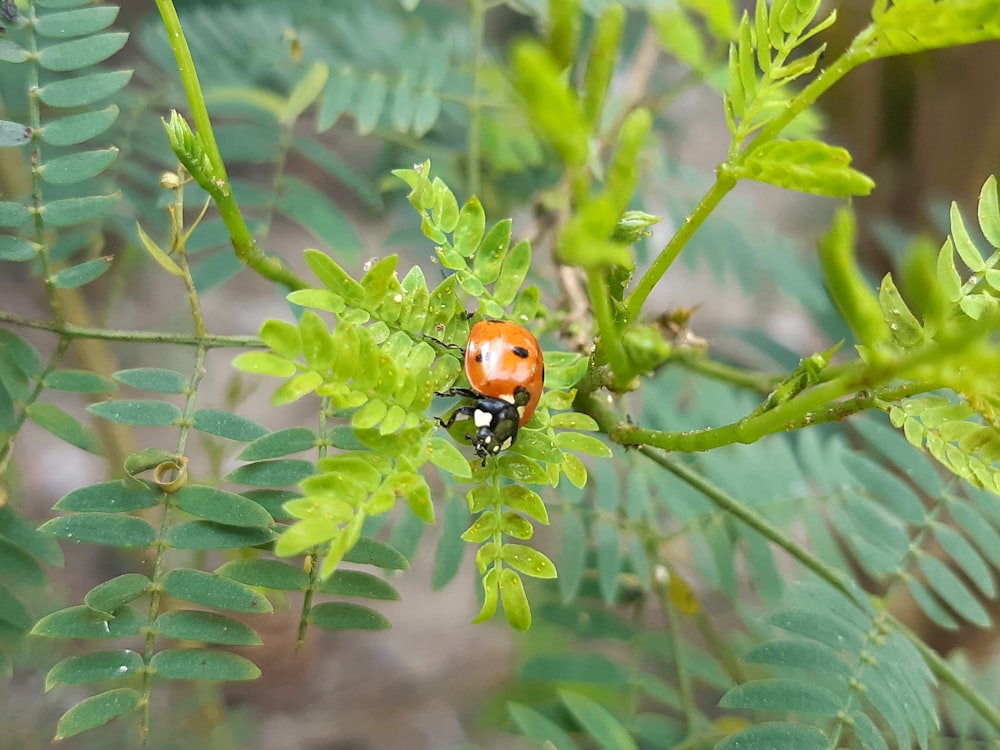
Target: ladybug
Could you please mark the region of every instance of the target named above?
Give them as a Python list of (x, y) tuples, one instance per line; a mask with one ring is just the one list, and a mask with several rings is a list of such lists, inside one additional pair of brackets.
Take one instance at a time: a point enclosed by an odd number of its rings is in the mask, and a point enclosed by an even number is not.
[(485, 459), (510, 447), (516, 440), (519, 428), (526, 424), (534, 412), (542, 393), (544, 374), (543, 354), (538, 342), (528, 330), (511, 322), (488, 319), (476, 323), (471, 329), (464, 355), (464, 369), (471, 388), (453, 388), (437, 395), (472, 399), (476, 403), (459, 407), (446, 419), (437, 419), (446, 430), (458, 419), (471, 418), (476, 428), (475, 435), (466, 434), (485, 466)]

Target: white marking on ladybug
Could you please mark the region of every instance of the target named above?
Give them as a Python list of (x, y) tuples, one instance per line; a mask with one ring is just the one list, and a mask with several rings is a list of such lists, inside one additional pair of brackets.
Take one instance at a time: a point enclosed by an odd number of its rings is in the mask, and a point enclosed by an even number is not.
[(513, 394), (506, 394), (496, 397), (510, 404), (515, 404), (515, 398)]
[(511, 438), (507, 438), (501, 447), (501, 449), (505, 450), (509, 448), (513, 444), (513, 440)]
[(524, 418), (525, 406), (523, 405), (517, 407), (517, 412), (518, 410), (519, 417)]
[(492, 423), (493, 416), (488, 412), (480, 409), (476, 409), (473, 415), (474, 423), (477, 428), (486, 427)]

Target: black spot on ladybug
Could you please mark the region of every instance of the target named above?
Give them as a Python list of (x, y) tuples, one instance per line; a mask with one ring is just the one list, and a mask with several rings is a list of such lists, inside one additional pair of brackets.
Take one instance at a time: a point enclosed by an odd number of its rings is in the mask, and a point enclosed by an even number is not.
[(482, 352), (480, 352), (476, 354), (475, 359), (476, 362), (482, 362), (483, 360), (483, 356)]
[(522, 359), (527, 359), (529, 356), (529, 351), (525, 348), (521, 346), (513, 346), (512, 351), (516, 356)]

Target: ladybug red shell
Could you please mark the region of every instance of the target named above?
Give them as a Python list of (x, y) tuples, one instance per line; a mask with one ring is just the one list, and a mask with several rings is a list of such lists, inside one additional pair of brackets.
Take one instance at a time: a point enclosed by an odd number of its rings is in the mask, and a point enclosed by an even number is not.
[[(483, 396), (501, 399), (518, 405), (519, 426), (524, 426), (532, 415), (542, 394), (544, 375), (544, 365), (542, 351), (536, 339), (528, 330), (511, 322), (496, 320), (482, 320), (472, 327), (465, 352), (465, 371), (471, 387)], [(523, 396), (519, 397), (518, 392), (522, 389), (528, 392), (527, 400), (522, 404)]]
[(459, 418), (471, 418), (476, 428), (476, 435), (467, 435), (478, 455), (484, 459), (510, 447), (515, 442), (519, 428), (525, 425), (533, 414), (541, 396), (544, 382), (544, 364), (542, 350), (534, 336), (524, 328), (511, 322), (487, 319), (476, 323), (471, 329), (464, 356), (465, 372), (471, 388), (453, 388), (441, 395), (460, 396), (475, 400), (475, 404), (460, 407), (446, 420), (439, 420), (447, 429)]

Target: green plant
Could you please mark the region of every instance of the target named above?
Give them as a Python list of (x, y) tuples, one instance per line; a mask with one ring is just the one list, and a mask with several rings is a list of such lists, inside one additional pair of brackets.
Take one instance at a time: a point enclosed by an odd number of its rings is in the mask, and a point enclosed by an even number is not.
[[(556, 747), (885, 748), (974, 746), (1000, 736), (994, 688), (976, 686), (962, 657), (942, 657), (897, 612), (904, 593), (940, 628), (990, 627), (1000, 546), (997, 397), (1000, 218), (995, 177), (986, 179), (977, 208), (978, 240), (956, 205), (940, 252), (913, 241), (904, 296), (888, 273), (874, 294), (855, 258), (855, 216), (843, 205), (819, 245), (818, 263), (758, 252), (712, 258), (738, 268), (748, 290), (761, 275), (791, 294), (809, 294), (808, 311), (831, 332), (830, 343), (765, 372), (714, 356), (697, 336), (697, 312), (655, 313), (650, 296), (710, 216), (741, 232), (748, 221), (726, 217), (722, 199), (746, 179), (837, 199), (866, 195), (876, 186), (843, 149), (824, 142), (812, 104), (849, 71), (875, 59), (1000, 38), (997, 0), (875, 2), (871, 22), (836, 56), (818, 41), (837, 16), (818, 17), (819, 2), (761, 1), (741, 17), (727, 0), (628, 10), (611, 2), (508, 2), (541, 28), (493, 59), (484, 21), (495, 5), (471, 0), (465, 18), (429, 2), (199, 5), (181, 20), (171, 0), (157, 0), (158, 20), (140, 31), (134, 70), (93, 69), (126, 45), (115, 8), (79, 0), (28, 0), (0, 42), (4, 104), (0, 256), (47, 293), (47, 320), (0, 309), (0, 427), (3, 491), (0, 521), (0, 671), (10, 674), (26, 634), (62, 640), (134, 639), (48, 664), (46, 687), (93, 683), (96, 691), (63, 714), (55, 734), (69, 738), (134, 713), (144, 743), (160, 734), (152, 712), (160, 682), (255, 680), (259, 667), (228, 647), (260, 645), (260, 635), (241, 618), (302, 602), (296, 633), (301, 646), (311, 628), (384, 630), (390, 619), (361, 601), (399, 598), (379, 571), (407, 569), (426, 525), (445, 517), (433, 575), (436, 588), (452, 580), (470, 543), (482, 584), (481, 623), (501, 608), (526, 650), (518, 679), (506, 688), (502, 726)], [(511, 319), (545, 335), (547, 392), (511, 450), (484, 462), (470, 455), (461, 426), (440, 435), (436, 395), (461, 382), (460, 349), (472, 315)], [(731, 144), (699, 202), (632, 283), (657, 218), (639, 205), (667, 154), (654, 139), (680, 87), (706, 84), (719, 88)], [(70, 490), (39, 529), (20, 511), (14, 442), (29, 421), (81, 451), (108, 457), (107, 480)], [(63, 562), (55, 538), (149, 553), (72, 605), (34, 612), (47, 582), (40, 562)], [(317, 421), (274, 431), (237, 412), (246, 400), (206, 401), (209, 353), (235, 348), (232, 364), (248, 382), (278, 377), (273, 408), (311, 398)], [(257, 336), (212, 334), (201, 299), (247, 268), (282, 292), (290, 315), (260, 321)], [(190, 318), (189, 332), (121, 330), (100, 323), (131, 290), (139, 258), (150, 258)], [(388, 241), (433, 254), (440, 279), (389, 254), (358, 268), (365, 243), (353, 220), (320, 187), (328, 178), (400, 230)], [(185, 348), (170, 366), (119, 367), (106, 343)], [(367, 166), (339, 158), (323, 134), (344, 116), (374, 152)], [(332, 251), (291, 252), (274, 252), (278, 217), (306, 229)], [(686, 78), (661, 88), (642, 56), (666, 52), (685, 65)], [(54, 391), (83, 393), (96, 428), (54, 401)], [(535, 528), (552, 524), (563, 543), (550, 558)], [(536, 211), (530, 239), (518, 220), (503, 215), (531, 205)], [(90, 284), (111, 290), (106, 311), (85, 294)], [(551, 249), (559, 281), (546, 274), (537, 248)], [(160, 427), (155, 437), (133, 444), (132, 427)], [(151, 100), (175, 107), (161, 122), (147, 111)], [(13, 326), (52, 334), (39, 348)], [(619, 69), (631, 76), (622, 94), (611, 83)], [(123, 246), (117, 264), (104, 247)]]

